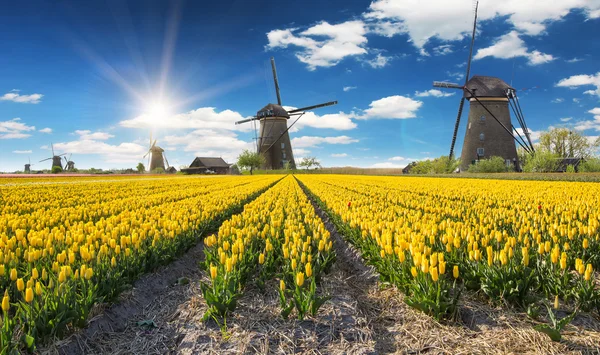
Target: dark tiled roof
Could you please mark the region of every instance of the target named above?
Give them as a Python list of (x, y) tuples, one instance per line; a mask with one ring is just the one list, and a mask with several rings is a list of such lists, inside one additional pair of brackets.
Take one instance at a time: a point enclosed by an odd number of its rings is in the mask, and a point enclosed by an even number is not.
[[(509, 85), (499, 78), (487, 76), (479, 76), (475, 75), (467, 83), (466, 87), (472, 92), (475, 88), (474, 94), (478, 97), (506, 97), (506, 91), (509, 89), (513, 89)], [(466, 98), (470, 98), (471, 96), (470, 92), (465, 91), (464, 96)]]
[(261, 116), (270, 117), (283, 117), (288, 118), (290, 117), (288, 113), (282, 106), (275, 104), (268, 104), (260, 110), (257, 114), (260, 118)]
[(202, 157), (196, 157), (190, 166), (190, 168), (214, 168), (218, 167), (229, 168), (230, 164), (226, 163), (222, 158)]

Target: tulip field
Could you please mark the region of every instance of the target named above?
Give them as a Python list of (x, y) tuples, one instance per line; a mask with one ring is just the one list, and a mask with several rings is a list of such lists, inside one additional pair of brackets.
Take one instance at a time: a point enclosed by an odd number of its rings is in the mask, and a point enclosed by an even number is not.
[[(465, 294), (476, 295), (479, 302), (520, 312), (535, 318), (546, 312), (553, 322), (536, 322), (535, 329), (558, 341), (563, 327), (578, 314), (585, 314), (600, 322), (600, 185), (586, 182), (485, 180), (476, 179), (300, 174), (214, 177), (170, 176), (157, 177), (0, 179), (0, 288), (2, 300), (0, 354), (16, 349), (33, 351), (41, 345), (85, 327), (94, 306), (115, 301), (128, 284), (179, 257), (191, 247), (202, 243), (202, 259), (197, 261), (204, 277), (198, 281), (204, 309), (202, 321), (214, 322), (226, 331), (228, 320), (236, 317), (240, 301), (250, 287), (278, 294), (278, 316), (288, 322), (319, 317), (321, 307), (334, 300), (322, 286), (339, 256), (331, 233), (333, 228), (344, 238), (340, 242), (353, 247), (362, 263), (372, 266), (382, 282), (393, 287), (407, 305), (441, 322), (460, 323), (459, 313)], [(325, 212), (334, 227), (327, 227), (317, 211)], [(554, 318), (561, 311), (561, 321)]]

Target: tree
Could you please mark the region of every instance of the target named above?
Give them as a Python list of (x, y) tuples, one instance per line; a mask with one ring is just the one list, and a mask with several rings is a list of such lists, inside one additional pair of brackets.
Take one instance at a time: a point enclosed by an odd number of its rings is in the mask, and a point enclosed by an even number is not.
[(508, 167), (506, 165), (504, 158), (498, 156), (494, 156), (490, 158), (478, 161), (476, 164), (472, 164), (467, 171), (474, 173), (497, 173), (504, 172), (508, 171)]
[(539, 148), (543, 149), (555, 155), (559, 158), (575, 157), (576, 158), (589, 158), (600, 145), (600, 139), (596, 139), (595, 142), (590, 142), (587, 137), (580, 132), (575, 130), (570, 130), (566, 128), (555, 128), (542, 133), (540, 137)]
[(57, 174), (62, 172), (64, 170), (59, 166), (53, 166), (51, 171), (53, 174)]
[(455, 171), (458, 167), (461, 162), (457, 159), (448, 160), (448, 156), (443, 156), (431, 160), (431, 159), (419, 161), (411, 168), (410, 173), (413, 174), (438, 174), (451, 173)]
[(137, 173), (141, 173), (145, 172), (145, 168), (144, 164), (140, 162), (137, 166), (136, 169), (139, 172)]
[(558, 168), (560, 156), (557, 154), (542, 148), (543, 149), (538, 148), (533, 155), (529, 156), (526, 161), (523, 165), (523, 171), (528, 172), (554, 172)]
[(260, 153), (252, 152), (245, 150), (238, 156), (237, 166), (243, 169), (249, 169), (252, 176), (253, 170), (261, 167), (264, 163), (264, 157), (259, 154)]
[(304, 157), (300, 163), (299, 164), (300, 167), (306, 167), (306, 170), (310, 169), (313, 166), (320, 168), (321, 166), (320, 162), (315, 158), (317, 157)]

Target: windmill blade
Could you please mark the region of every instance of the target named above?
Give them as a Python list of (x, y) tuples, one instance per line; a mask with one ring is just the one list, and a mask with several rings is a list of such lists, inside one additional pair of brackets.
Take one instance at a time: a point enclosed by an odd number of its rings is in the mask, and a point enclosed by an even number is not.
[(316, 105), (300, 108), (289, 111), (288, 110), (288, 114), (296, 113), (297, 112), (306, 111), (318, 108), (330, 106), (335, 105), (339, 102), (337, 101), (330, 101), (332, 102), (328, 102)]
[(244, 123), (254, 121), (259, 119), (259, 117), (255, 116), (254, 117), (247, 119), (242, 120), (235, 122), (235, 126), (236, 125)]
[(51, 142), (52, 155), (54, 156), (53, 144)]
[(274, 57), (271, 57), (271, 63), (273, 74), (275, 87), (277, 98), (278, 105), (282, 105), (280, 94), (279, 84), (278, 81), (276, 69)]
[(65, 156), (69, 153), (64, 153), (62, 154), (56, 156)]
[(446, 82), (434, 81), (433, 83), (433, 87), (448, 88), (461, 89), (464, 87), (460, 85), (455, 83)]
[(157, 141), (157, 139), (155, 139), (151, 146), (152, 149), (155, 145)]
[(464, 105), (464, 103), (466, 99), (463, 97), (460, 102), (457, 117), (455, 124), (452, 140), (449, 155), (449, 159), (452, 159), (454, 155), (454, 148), (456, 140), (460, 122)]
[(31, 164), (30, 159), (30, 157), (28, 157), (28, 163)]
[(70, 161), (72, 156), (72, 152), (69, 156), (68, 160)]
[(472, 55), (473, 51), (476, 32), (477, 15), (478, 7), (478, 0), (475, 5), (475, 9), (473, 26), (471, 42), (469, 53), (469, 56), (466, 70), (465, 81), (465, 87), (469, 79), (471, 65), (472, 59)]
[(169, 169), (169, 164), (167, 159), (166, 154), (167, 153), (163, 152), (163, 156), (167, 165), (167, 169)]
[(145, 158), (150, 152), (150, 150), (148, 150), (148, 152), (142, 157)]
[(54, 158), (49, 158), (45, 159), (38, 162), (42, 162), (53, 159)]

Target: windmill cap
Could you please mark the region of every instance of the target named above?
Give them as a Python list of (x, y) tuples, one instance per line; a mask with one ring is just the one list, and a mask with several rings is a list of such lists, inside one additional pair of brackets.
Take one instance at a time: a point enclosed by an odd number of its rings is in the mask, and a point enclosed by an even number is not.
[(282, 106), (275, 104), (269, 104), (267, 105), (257, 112), (257, 116), (260, 117), (279, 117), (290, 118), (290, 117), (288, 113)]
[[(478, 97), (497, 97), (506, 98), (507, 90), (515, 90), (505, 82), (497, 77), (485, 76), (474, 76), (467, 82), (466, 87)], [(465, 91), (464, 96), (466, 98), (470, 98), (472, 97), (471, 93)]]

